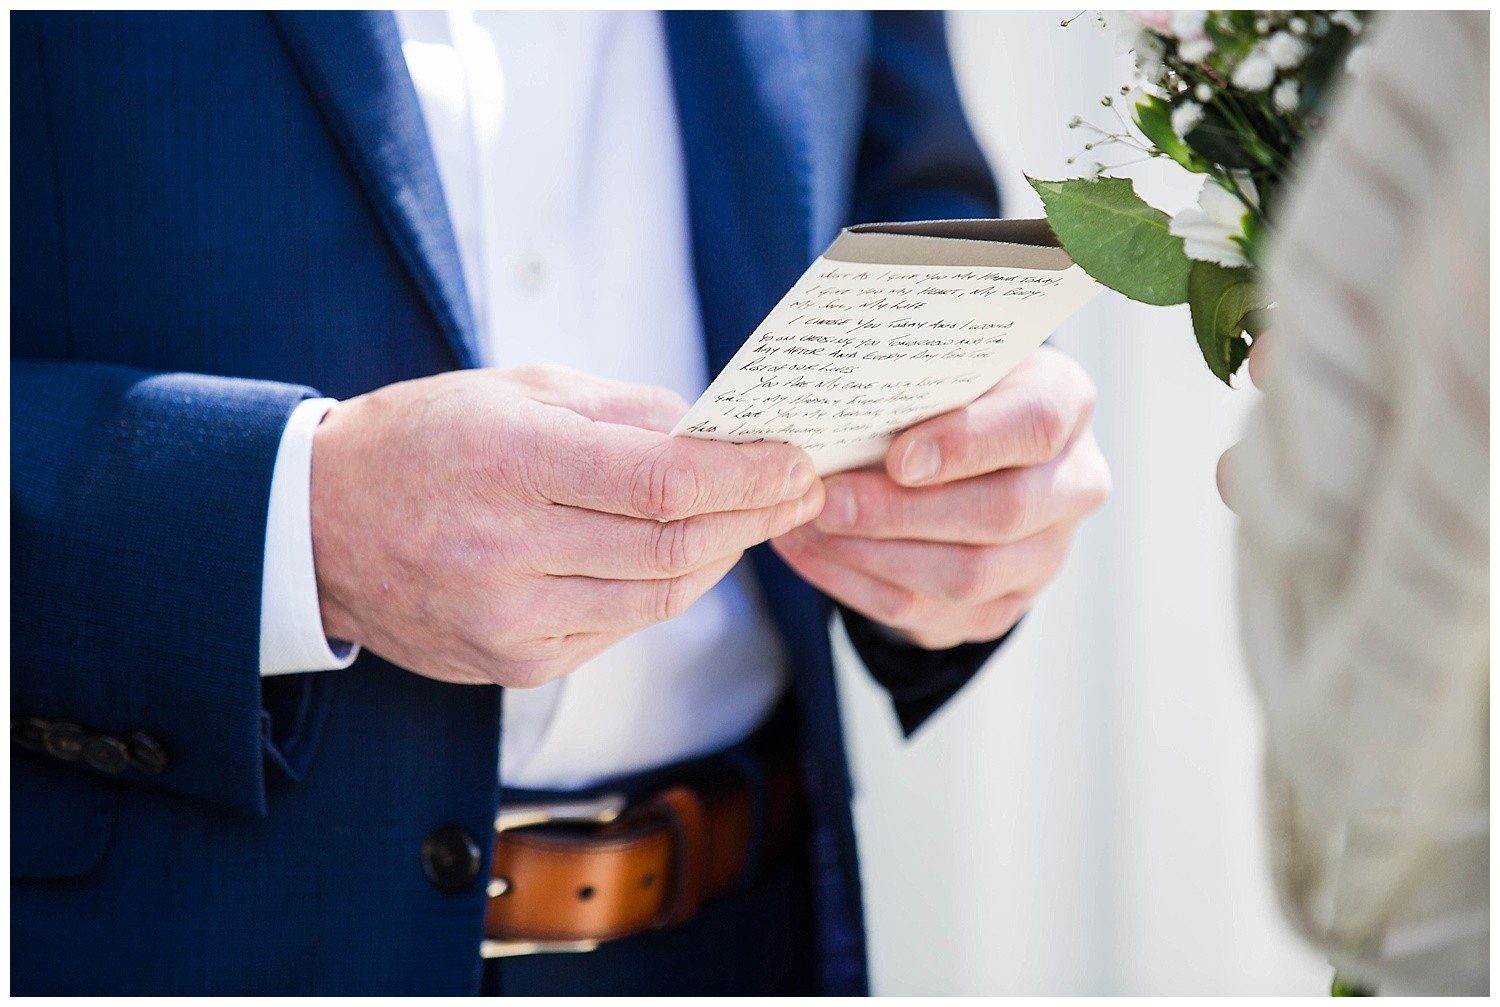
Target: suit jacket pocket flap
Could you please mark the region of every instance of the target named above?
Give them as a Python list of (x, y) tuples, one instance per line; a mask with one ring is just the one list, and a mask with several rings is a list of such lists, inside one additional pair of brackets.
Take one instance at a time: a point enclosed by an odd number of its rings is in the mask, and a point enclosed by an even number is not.
[(97, 867), (106, 852), (117, 812), (119, 797), (118, 786), (112, 781), (91, 777), (84, 771), (18, 753), (12, 762), (11, 833), (12, 878), (19, 879), (60, 879), (81, 877)]

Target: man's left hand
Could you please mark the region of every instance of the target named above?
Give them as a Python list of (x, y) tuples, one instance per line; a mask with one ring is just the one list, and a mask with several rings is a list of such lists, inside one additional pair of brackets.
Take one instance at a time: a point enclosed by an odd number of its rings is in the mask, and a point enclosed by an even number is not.
[(887, 453), (884, 472), (874, 468), (839, 474), (825, 481), (826, 503), (818, 520), (772, 540), (773, 547), (802, 577), (841, 604), (895, 630), (919, 646), (933, 650), (998, 638), (1011, 628), (1060, 568), (1079, 522), (1107, 499), (1112, 481), (1090, 425), (1096, 390), (1083, 370), (1064, 354), (1044, 346), (975, 403), (916, 425), (896, 437)]

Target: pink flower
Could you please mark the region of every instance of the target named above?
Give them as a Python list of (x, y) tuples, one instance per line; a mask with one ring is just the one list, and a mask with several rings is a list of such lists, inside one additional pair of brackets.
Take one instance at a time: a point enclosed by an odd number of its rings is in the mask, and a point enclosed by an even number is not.
[(1137, 10), (1132, 12), (1146, 28), (1160, 35), (1172, 37), (1172, 19), (1175, 12), (1170, 10)]

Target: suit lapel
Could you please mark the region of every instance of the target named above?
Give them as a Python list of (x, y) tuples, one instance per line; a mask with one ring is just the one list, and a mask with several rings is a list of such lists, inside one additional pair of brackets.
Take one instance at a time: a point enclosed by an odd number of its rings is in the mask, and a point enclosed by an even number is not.
[(784, 11), (735, 12), (682, 11), (667, 13), (667, 35), (686, 162), (695, 267), (711, 373), (716, 373), (819, 251), (812, 247), (813, 152), (807, 115), (809, 77), (797, 13)]
[(410, 271), (461, 366), (478, 365), (472, 317), (458, 252), (433, 153), (414, 87), (404, 61), (395, 16), (389, 12), (327, 12), (281, 11), (272, 14), (299, 70), (406, 267)]

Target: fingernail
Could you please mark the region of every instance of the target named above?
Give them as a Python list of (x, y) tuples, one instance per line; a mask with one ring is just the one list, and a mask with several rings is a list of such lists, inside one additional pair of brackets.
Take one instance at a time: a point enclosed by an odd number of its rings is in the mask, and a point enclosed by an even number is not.
[(785, 494), (782, 500), (794, 500), (800, 498), (811, 486), (813, 475), (812, 467), (807, 462), (798, 462), (793, 468), (788, 476)]
[(857, 503), (854, 493), (846, 486), (837, 484), (827, 489), (824, 507), (818, 523), (830, 529), (846, 529), (853, 528), (857, 519)]
[(925, 482), (937, 475), (941, 464), (940, 454), (936, 444), (928, 440), (915, 440), (908, 445), (902, 457), (899, 470), (904, 481), (911, 483)]

